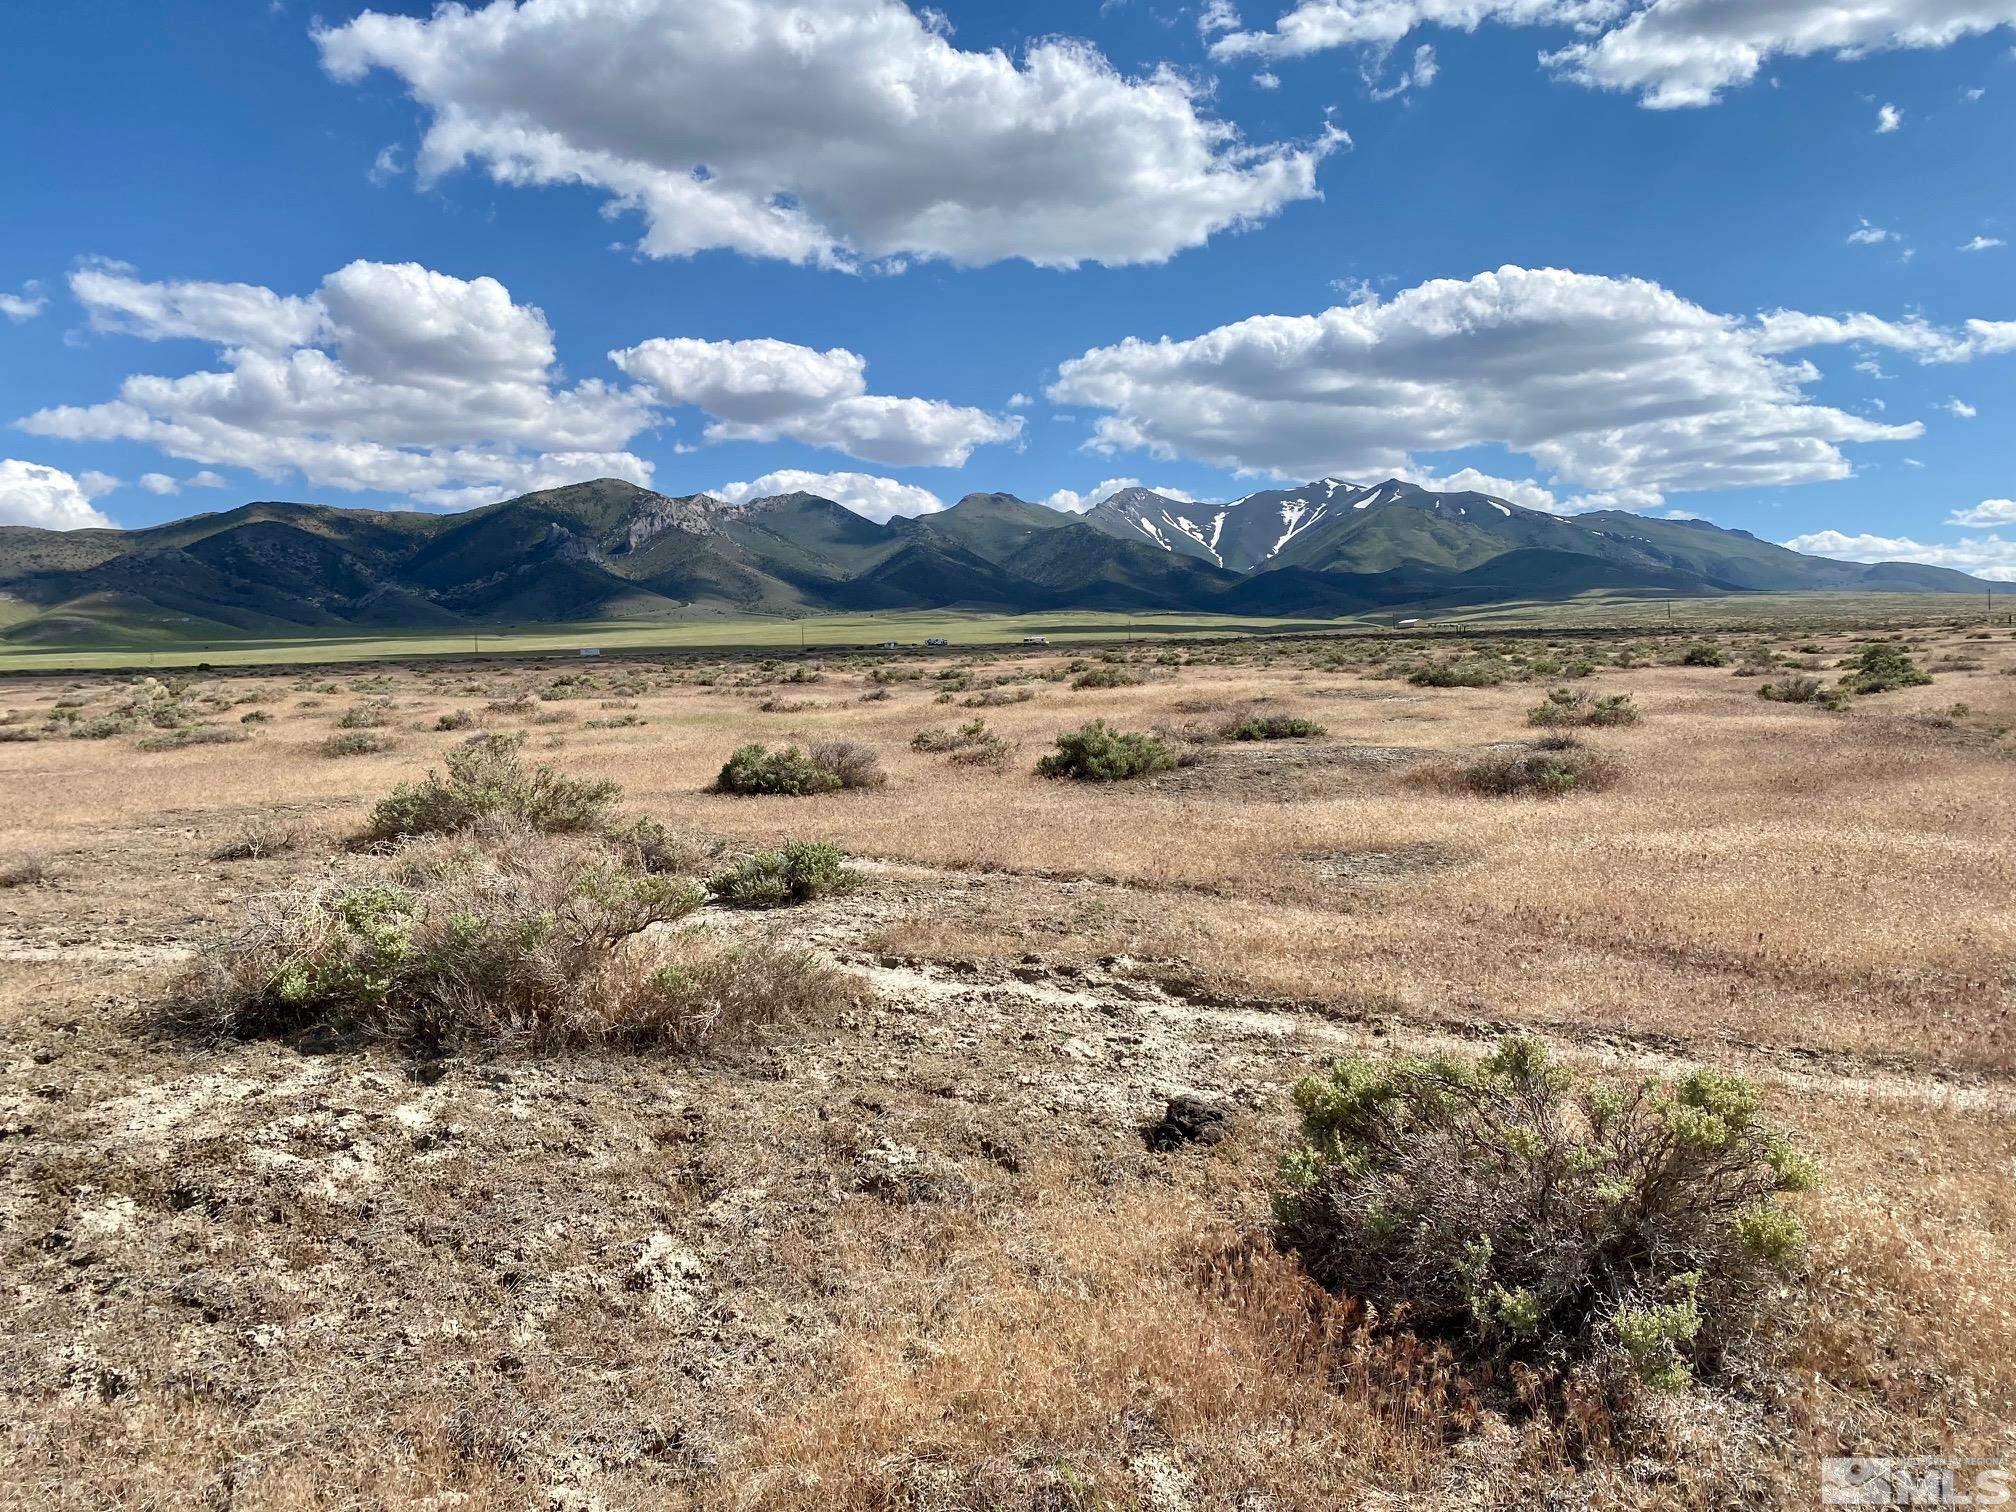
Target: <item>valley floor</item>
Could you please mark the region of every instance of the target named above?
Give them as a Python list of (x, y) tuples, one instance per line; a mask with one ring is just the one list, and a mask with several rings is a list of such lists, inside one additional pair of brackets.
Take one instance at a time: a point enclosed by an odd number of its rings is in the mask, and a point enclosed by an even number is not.
[[(1812, 1505), (1822, 1454), (2016, 1456), (2016, 636), (2001, 628), (1913, 636), (1934, 681), (1828, 710), (1757, 697), (1765, 651), (1828, 679), (1857, 642), (1840, 628), (1719, 637), (1732, 665), (1678, 666), (1676, 640), (1506, 643), (1488, 687), (1417, 687), (1392, 671), (1450, 650), (1307, 641), (1117, 647), (1125, 686), (1072, 688), (1071, 650), (729, 659), (478, 662), (217, 674), (171, 696), (245, 741), (144, 751), (145, 730), (0, 742), (0, 1413), (0, 1503), (37, 1506), (1219, 1508)], [(1344, 1049), (1484, 1047), (1511, 1027), (1543, 1033), (1570, 1061), (1638, 1075), (1704, 1062), (1748, 1071), (1826, 1174), (1799, 1206), (1813, 1237), (1812, 1313), (1781, 1376), (1756, 1397), (1702, 1391), (1663, 1402), (1611, 1452), (1579, 1451), (1318, 1291), (1264, 1239), (1274, 1163), (1294, 1125), (1286, 1088)], [(458, 712), (480, 727), (527, 730), (539, 759), (623, 784), (625, 806), (741, 851), (788, 839), (831, 839), (859, 860), (860, 891), (774, 914), (703, 913), (709, 930), (786, 933), (866, 979), (873, 993), (833, 1022), (706, 1057), (519, 1054), (435, 1062), (311, 1041), (195, 1045), (155, 1027), (167, 980), (248, 902), (325, 868), (377, 797), (465, 736), (436, 727)], [(1583, 736), (1619, 763), (1617, 785), (1552, 801), (1463, 797), (1412, 780), (1426, 765), (1531, 739), (1525, 713), (1585, 657), (1579, 688), (1632, 695), (1642, 722)], [(1196, 744), (1191, 765), (1111, 787), (1043, 781), (1031, 769), (1059, 732), (1095, 717), (1184, 739), (1262, 704), (1320, 720), (1316, 740)], [(803, 799), (736, 799), (704, 791), (734, 746), (841, 737), (875, 748), (889, 786)], [(0, 679), (1, 733), (99, 718), (135, 694), (123, 677)], [(1177, 1094), (1230, 1110), (1226, 1141), (1155, 1154), (1140, 1131)], [(998, 770), (911, 748), (916, 732), (981, 718), (1015, 750)], [(375, 754), (323, 754), (345, 727), (386, 742)]]

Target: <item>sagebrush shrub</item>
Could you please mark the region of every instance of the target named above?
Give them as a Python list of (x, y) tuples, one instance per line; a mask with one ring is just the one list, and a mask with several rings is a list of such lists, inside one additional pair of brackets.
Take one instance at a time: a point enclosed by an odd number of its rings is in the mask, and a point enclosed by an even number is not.
[(1497, 659), (1471, 658), (1424, 664), (1413, 669), (1408, 675), (1408, 681), (1415, 686), (1443, 688), (1467, 688), (1495, 686), (1505, 681), (1512, 671), (1509, 665)]
[(886, 785), (887, 778), (873, 749), (858, 742), (842, 740), (816, 742), (810, 749), (810, 759), (818, 767), (832, 774), (840, 788), (849, 790), (878, 788)]
[(283, 1035), (314, 1027), (435, 1047), (517, 1040), (548, 1046), (655, 1038), (649, 978), (657, 966), (652, 951), (626, 952), (626, 945), (655, 925), (670, 923), (700, 907), (704, 894), (691, 882), (634, 872), (600, 847), (521, 832), (511, 841), (488, 849), (466, 842), (426, 841), (385, 861), (339, 869), (285, 894), (256, 900), (246, 925), (214, 941), (177, 987), (170, 1014), (179, 1023), (225, 1037)]
[(1739, 1374), (1767, 1360), (1773, 1340), (1797, 1314), (1804, 1231), (1777, 1194), (1810, 1188), (1816, 1169), (1761, 1117), (1756, 1089), (1741, 1077), (1699, 1069), (1668, 1085), (1646, 1079), (1630, 1086), (1576, 1075), (1553, 1063), (1537, 1040), (1509, 1038), (1489, 1058), (1349, 1058), (1295, 1087), (1302, 1141), (1282, 1160), (1275, 1235), (1325, 1288), (1365, 1301), (1388, 1323), (1446, 1343), (1471, 1362), (1593, 1370), (1659, 1388), (1680, 1388), (1695, 1376)]
[(476, 735), (444, 755), (445, 774), (430, 770), (420, 781), (401, 783), (375, 806), (366, 827), (366, 838), (380, 840), (463, 831), (485, 821), (511, 821), (551, 834), (589, 830), (601, 824), (622, 791), (612, 780), (569, 778), (545, 763), (529, 768), (521, 757), (523, 733)]
[(1757, 696), (1768, 701), (1791, 703), (1807, 703), (1819, 700), (1822, 696), (1822, 685), (1819, 679), (1798, 673), (1787, 673), (1759, 686)]
[(661, 822), (647, 816), (639, 816), (624, 824), (607, 827), (603, 835), (604, 843), (629, 866), (641, 872), (665, 875), (697, 875), (719, 853), (720, 844), (670, 829)]
[(1004, 765), (1014, 749), (1007, 740), (989, 728), (984, 718), (976, 718), (952, 730), (934, 727), (918, 732), (911, 740), (911, 749), (928, 753), (945, 754), (954, 764), (996, 766)]
[(1877, 694), (1900, 688), (1932, 684), (1934, 678), (1917, 666), (1903, 647), (1892, 642), (1876, 642), (1866, 646), (1857, 654), (1850, 673), (1841, 680), (1841, 686), (1850, 693), (1861, 695)]
[(1121, 665), (1101, 663), (1089, 667), (1074, 678), (1070, 685), (1075, 690), (1109, 689), (1143, 684), (1149, 680), (1147, 673)]
[(1281, 713), (1255, 713), (1220, 726), (1218, 733), (1222, 739), (1234, 741), (1256, 741), (1321, 737), (1327, 733), (1325, 727), (1313, 719)]
[(887, 778), (874, 751), (865, 745), (847, 741), (817, 742), (806, 752), (791, 744), (772, 751), (757, 742), (736, 749), (717, 777), (714, 790), (731, 794), (803, 796), (843, 789), (865, 789), (885, 786)]
[(316, 747), (323, 756), (338, 757), (379, 753), (391, 749), (394, 743), (389, 737), (372, 730), (346, 730), (333, 733)]
[(1489, 797), (1557, 797), (1576, 792), (1598, 791), (1613, 785), (1618, 775), (1615, 763), (1605, 754), (1583, 746), (1571, 736), (1554, 736), (1530, 746), (1495, 750), (1470, 763), (1426, 768), (1412, 780), (1426, 785)]
[(772, 751), (757, 742), (736, 749), (717, 776), (715, 790), (728, 794), (803, 796), (836, 790), (841, 786), (836, 775), (818, 765), (795, 745)]
[(1728, 665), (1729, 657), (1721, 648), (1711, 643), (1697, 643), (1685, 648), (1679, 659), (1679, 665), (1690, 667), (1722, 667)]
[(1095, 720), (1057, 737), (1057, 751), (1038, 760), (1037, 773), (1046, 777), (1101, 782), (1124, 780), (1173, 769), (1178, 763), (1176, 753), (1162, 740), (1147, 733), (1122, 731), (1107, 725), (1104, 720)]
[(1562, 687), (1550, 690), (1545, 702), (1528, 711), (1528, 723), (1543, 727), (1614, 727), (1636, 724), (1641, 716), (1629, 693), (1594, 696), (1585, 691)]
[(772, 851), (758, 852), (708, 881), (708, 889), (718, 901), (730, 906), (757, 908), (781, 907), (847, 892), (859, 884), (859, 875), (846, 867), (842, 853), (829, 843), (794, 842)]

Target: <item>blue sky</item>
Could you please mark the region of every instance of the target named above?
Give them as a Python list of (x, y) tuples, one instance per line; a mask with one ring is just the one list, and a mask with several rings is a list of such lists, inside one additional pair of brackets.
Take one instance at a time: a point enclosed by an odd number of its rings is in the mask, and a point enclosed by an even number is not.
[(1311, 0), (905, 5), (893, 0), (503, 0), (485, 10), (80, 0), (11, 12), (0, 45), (0, 522), (137, 525), (262, 497), (449, 509), (608, 472), (675, 494), (815, 488), (876, 516), (997, 488), (1072, 508), (1123, 478), (1212, 499), (1323, 474), (1455, 479), (1545, 507), (1684, 511), (1833, 554), (1926, 559), (2016, 579), (2016, 182), (2016, 0), (1871, 0), (1850, 19), (1817, 0)]

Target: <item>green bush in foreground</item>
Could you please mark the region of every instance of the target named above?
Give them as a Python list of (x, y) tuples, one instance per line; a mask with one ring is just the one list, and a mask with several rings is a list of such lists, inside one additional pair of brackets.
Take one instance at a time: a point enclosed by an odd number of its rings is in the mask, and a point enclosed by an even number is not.
[(1679, 664), (1688, 667), (1723, 667), (1729, 665), (1729, 657), (1721, 648), (1711, 643), (1698, 643), (1685, 648), (1679, 660)]
[(365, 829), (366, 838), (383, 841), (419, 835), (457, 833), (487, 821), (512, 821), (549, 834), (591, 830), (603, 823), (622, 790), (614, 781), (566, 777), (546, 764), (527, 768), (520, 754), (525, 738), (522, 733), (477, 735), (444, 755), (445, 773), (429, 772), (421, 781), (402, 783), (376, 805)]
[(1670, 1389), (1763, 1364), (1777, 1333), (1797, 1316), (1805, 1233), (1777, 1194), (1810, 1188), (1816, 1169), (1761, 1117), (1757, 1091), (1741, 1077), (1697, 1069), (1671, 1084), (1622, 1085), (1576, 1075), (1552, 1062), (1538, 1041), (1512, 1037), (1487, 1058), (1349, 1058), (1295, 1087), (1302, 1141), (1282, 1160), (1275, 1235), (1325, 1288), (1365, 1301), (1387, 1322), (1447, 1343), (1464, 1359), (1489, 1367), (1515, 1362)]
[(1145, 733), (1120, 731), (1109, 726), (1102, 720), (1095, 720), (1057, 737), (1057, 751), (1038, 760), (1036, 771), (1044, 777), (1100, 782), (1123, 780), (1174, 769), (1178, 763), (1175, 752), (1161, 739)]
[(859, 883), (859, 875), (846, 867), (841, 851), (828, 843), (794, 842), (776, 850), (757, 853), (708, 881), (708, 890), (725, 905), (752, 908), (772, 908), (805, 902), (849, 891)]

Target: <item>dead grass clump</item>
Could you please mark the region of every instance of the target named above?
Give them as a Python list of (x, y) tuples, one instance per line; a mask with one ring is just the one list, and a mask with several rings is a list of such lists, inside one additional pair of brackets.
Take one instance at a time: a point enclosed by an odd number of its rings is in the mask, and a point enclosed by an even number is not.
[(1102, 663), (1087, 668), (1075, 677), (1069, 685), (1075, 690), (1099, 690), (1142, 685), (1151, 680), (1147, 672), (1118, 664)]
[(1532, 746), (1498, 749), (1473, 762), (1428, 766), (1409, 777), (1411, 782), (1447, 791), (1489, 797), (1557, 797), (1578, 792), (1600, 791), (1614, 785), (1619, 773), (1616, 763), (1607, 754), (1584, 747), (1572, 737), (1561, 736), (1545, 739)]
[(1543, 727), (1615, 727), (1636, 724), (1641, 716), (1629, 693), (1593, 696), (1586, 691), (1562, 687), (1549, 690), (1546, 701), (1527, 712), (1528, 723)]
[(1033, 689), (1025, 687), (993, 687), (972, 694), (961, 701), (964, 707), (987, 708), (1009, 706), (1033, 701), (1036, 695)]
[(1014, 748), (1005, 738), (989, 728), (984, 719), (976, 718), (954, 729), (935, 727), (918, 732), (911, 740), (912, 749), (920, 752), (944, 754), (955, 764), (1000, 767), (1010, 759)]
[(445, 755), (446, 774), (429, 771), (422, 781), (402, 783), (375, 806), (365, 829), (365, 838), (383, 841), (419, 835), (456, 833), (488, 821), (516, 822), (546, 833), (574, 833), (601, 825), (622, 790), (613, 780), (568, 778), (547, 764), (528, 768), (520, 756), (523, 734), (479, 734)]
[(853, 997), (848, 979), (804, 952), (774, 945), (724, 946), (689, 933), (653, 931), (698, 909), (704, 894), (691, 882), (628, 870), (602, 846), (520, 832), (487, 849), (466, 842), (424, 841), (387, 860), (341, 868), (282, 895), (258, 900), (245, 924), (214, 941), (177, 985), (165, 1016), (170, 1025), (214, 1039), (290, 1036), (315, 1029), (354, 1039), (388, 1041), (426, 1052), (511, 1045), (540, 1050), (592, 1048), (695, 1050), (809, 1016)]
[(1824, 697), (1820, 679), (1799, 673), (1787, 673), (1759, 686), (1757, 696), (1767, 701), (1801, 704), (1819, 701)]
[(243, 822), (232, 837), (211, 853), (211, 860), (219, 861), (259, 860), (293, 852), (302, 844), (307, 831), (300, 823), (290, 819), (261, 816)]
[(189, 725), (154, 732), (141, 738), (137, 745), (139, 751), (151, 753), (181, 749), (193, 746), (238, 743), (251, 739), (248, 731), (241, 729), (204, 725)]
[(878, 1319), (841, 1339), (821, 1387), (770, 1414), (744, 1448), (749, 1479), (767, 1488), (766, 1503), (838, 1512), (897, 1507), (1036, 1509), (1357, 1505), (1371, 1499), (1429, 1497), (1446, 1465), (1446, 1440), (1480, 1417), (1475, 1401), (1444, 1352), (1409, 1338), (1373, 1335), (1359, 1306), (1315, 1288), (1292, 1258), (1245, 1241), (1220, 1215), (1183, 1194), (1129, 1190), (1109, 1200), (1083, 1174), (1043, 1172), (1030, 1180), (1054, 1190), (1028, 1217), (970, 1223), (931, 1235), (934, 1269), (960, 1284), (931, 1287), (927, 1306)]
[(389, 737), (373, 730), (343, 730), (330, 735), (315, 748), (321, 755), (332, 758), (382, 753), (393, 748), (396, 743)]
[(677, 831), (648, 816), (639, 816), (624, 824), (608, 827), (603, 834), (603, 841), (626, 865), (641, 872), (663, 875), (694, 876), (705, 870), (721, 851), (721, 843)]
[(28, 853), (15, 856), (0, 864), (0, 889), (47, 886), (54, 878), (54, 871), (47, 858), (37, 853)]
[(1757, 1090), (1742, 1077), (1697, 1069), (1670, 1086), (1583, 1080), (1551, 1061), (1538, 1041), (1512, 1037), (1487, 1059), (1349, 1058), (1295, 1087), (1303, 1138), (1284, 1163), (1277, 1236), (1327, 1289), (1368, 1302), (1396, 1325), (1443, 1343), (1492, 1374), (1514, 1362), (1565, 1378), (1682, 1391), (1698, 1376), (1748, 1377), (1765, 1365), (1799, 1317), (1806, 1231), (1777, 1195), (1810, 1189), (1817, 1171), (1760, 1117)]

